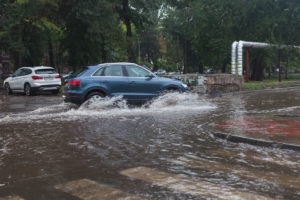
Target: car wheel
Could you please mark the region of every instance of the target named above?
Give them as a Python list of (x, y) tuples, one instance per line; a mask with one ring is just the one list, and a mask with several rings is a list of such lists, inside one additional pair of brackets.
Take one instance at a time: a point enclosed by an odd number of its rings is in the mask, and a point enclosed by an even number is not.
[(164, 89), (162, 92), (162, 96), (163, 95), (171, 93), (177, 93), (175, 92), (180, 93), (181, 93), (181, 90), (177, 88), (166, 88), (168, 89)]
[(93, 98), (98, 99), (103, 98), (105, 95), (103, 93), (99, 92), (94, 92), (90, 93), (87, 97), (86, 100)]
[(33, 95), (32, 89), (31, 88), (29, 84), (25, 84), (24, 89), (24, 91), (26, 96), (30, 96)]
[(5, 84), (6, 94), (8, 95), (12, 94), (12, 89), (11, 91), (10, 87), (8, 83)]

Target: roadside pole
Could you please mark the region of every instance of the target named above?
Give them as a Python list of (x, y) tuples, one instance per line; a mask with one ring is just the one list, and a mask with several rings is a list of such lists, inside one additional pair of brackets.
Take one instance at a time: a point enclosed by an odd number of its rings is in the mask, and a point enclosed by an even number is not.
[(279, 80), (277, 81), (281, 82), (282, 78), (281, 79), (282, 72), (281, 59), (281, 50), (279, 49), (278, 57), (279, 67)]
[(246, 82), (249, 82), (249, 55), (248, 46), (246, 49)]

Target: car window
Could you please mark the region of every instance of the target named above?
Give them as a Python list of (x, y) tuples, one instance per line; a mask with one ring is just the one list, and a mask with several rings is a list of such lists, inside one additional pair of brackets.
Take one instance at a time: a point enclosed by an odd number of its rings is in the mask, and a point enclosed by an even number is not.
[(35, 73), (38, 74), (56, 74), (56, 73), (55, 69), (48, 68), (50, 69), (41, 69), (35, 70)]
[(150, 72), (140, 67), (132, 65), (128, 65), (127, 67), (126, 65), (126, 69), (129, 77), (146, 77), (150, 75)]
[(109, 66), (105, 67), (104, 74), (104, 76), (123, 76), (123, 73), (122, 66), (118, 65), (113, 65), (115, 66)]
[(32, 70), (27, 68), (23, 68), (22, 70), (24, 73), (24, 75), (28, 75), (32, 73)]
[(103, 67), (99, 69), (94, 73), (93, 77), (94, 76), (103, 76), (104, 74), (104, 69), (106, 68)]
[(70, 74), (69, 78), (74, 78), (79, 76), (85, 72), (87, 69), (88, 71), (88, 67), (81, 67), (74, 72)]
[(15, 77), (21, 76), (23, 71), (21, 70), (23, 69), (19, 69), (12, 75)]
[(25, 76), (26, 74), (24, 70), (22, 69), (20, 76)]

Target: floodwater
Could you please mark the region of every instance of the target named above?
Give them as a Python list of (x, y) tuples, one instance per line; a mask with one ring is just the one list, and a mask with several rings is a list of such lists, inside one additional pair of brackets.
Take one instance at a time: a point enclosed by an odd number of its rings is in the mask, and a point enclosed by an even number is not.
[(39, 199), (183, 199), (300, 199), (300, 152), (275, 148), (262, 147), (228, 142), (214, 137), (211, 133), (215, 131), (260, 139), (300, 145), (300, 90), (295, 89), (274, 90), (212, 98), (190, 94), (167, 94), (144, 106), (129, 106), (120, 98), (93, 100), (79, 107), (63, 103), (61, 97), (47, 94), (28, 97), (18, 94), (7, 96), (0, 92), (0, 199), (16, 199), (20, 200)]

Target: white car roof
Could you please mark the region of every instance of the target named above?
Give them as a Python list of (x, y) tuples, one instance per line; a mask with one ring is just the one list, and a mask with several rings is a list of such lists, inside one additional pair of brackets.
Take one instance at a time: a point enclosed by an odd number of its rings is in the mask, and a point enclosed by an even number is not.
[(21, 67), (24, 68), (29, 68), (33, 70), (44, 69), (55, 69), (53, 67), (47, 66), (35, 66), (33, 67)]
[(134, 64), (132, 65), (138, 65), (136, 63), (124, 62), (116, 62), (114, 63), (106, 63), (98, 64), (98, 66), (105, 65), (111, 65), (116, 64), (125, 65), (123, 64), (127, 65), (132, 64), (130, 65)]

